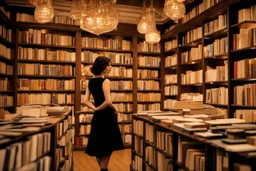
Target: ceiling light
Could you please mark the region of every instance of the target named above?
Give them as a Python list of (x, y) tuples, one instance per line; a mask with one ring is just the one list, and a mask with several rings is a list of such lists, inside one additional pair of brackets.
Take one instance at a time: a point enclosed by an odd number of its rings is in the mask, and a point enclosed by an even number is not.
[(182, 18), (184, 17), (186, 12), (185, 5), (177, 0), (167, 0), (165, 1), (164, 10), (165, 14), (173, 20), (177, 20)]
[(51, 4), (47, 3), (42, 3), (37, 6), (36, 6), (35, 10), (34, 15), (35, 20), (39, 23), (46, 23), (51, 21), (54, 17), (54, 9)]

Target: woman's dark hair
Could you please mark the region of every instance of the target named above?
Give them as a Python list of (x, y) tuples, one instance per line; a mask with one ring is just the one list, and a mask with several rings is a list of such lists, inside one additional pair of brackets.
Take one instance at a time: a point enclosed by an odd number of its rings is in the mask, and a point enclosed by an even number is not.
[(111, 61), (110, 59), (104, 56), (98, 56), (94, 62), (91, 68), (90, 67), (91, 72), (95, 75), (99, 75), (100, 74), (104, 71)]

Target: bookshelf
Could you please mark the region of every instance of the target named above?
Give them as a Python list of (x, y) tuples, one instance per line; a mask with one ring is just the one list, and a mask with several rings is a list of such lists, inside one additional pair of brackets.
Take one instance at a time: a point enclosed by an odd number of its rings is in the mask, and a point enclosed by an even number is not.
[[(71, 117), (72, 117), (71, 110), (69, 111), (59, 116), (53, 117), (54, 118), (41, 119), (41, 126), (37, 127), (30, 126), (26, 120), (26, 118), (15, 118), (16, 125), (6, 123), (6, 124), (1, 127), (10, 126), (6, 129), (2, 128), (1, 135), (0, 152), (2, 157), (0, 161), (1, 163), (1, 170), (14, 170), (18, 169), (25, 170), (30, 170), (28, 169), (36, 170), (38, 166), (43, 166), (47, 170), (69, 170), (73, 168), (73, 153), (72, 144), (73, 138), (72, 134)], [(17, 128), (19, 126), (19, 132), (12, 130)], [(29, 122), (39, 123), (35, 121), (30, 120)], [(5, 134), (11, 134), (11, 138)]]
[(130, 167), (130, 171), (140, 171), (147, 170), (151, 171), (162, 170), (173, 170), (182, 171), (195, 170), (195, 169), (211, 171), (220, 170), (234, 170), (234, 168), (239, 169), (245, 168), (248, 170), (255, 170), (255, 157), (254, 152), (232, 152), (232, 150), (226, 150), (229, 145), (222, 143), (220, 139), (217, 138), (213, 139), (209, 139), (194, 135), (190, 132), (181, 129), (172, 124), (170, 125), (163, 123), (156, 119), (154, 119), (149, 116), (135, 115), (133, 117), (133, 132), (132, 136), (133, 145), (131, 153), (132, 153), (132, 161)]

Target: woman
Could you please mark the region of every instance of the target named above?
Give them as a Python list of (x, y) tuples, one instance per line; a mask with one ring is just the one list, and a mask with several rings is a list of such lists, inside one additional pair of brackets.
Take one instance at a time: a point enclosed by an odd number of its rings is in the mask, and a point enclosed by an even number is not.
[[(117, 121), (116, 113), (116, 109), (111, 100), (110, 93), (110, 81), (104, 78), (104, 75), (109, 73), (112, 69), (111, 62), (109, 58), (102, 56), (98, 56), (94, 62), (91, 68), (91, 72), (93, 73), (94, 77), (89, 81), (86, 92), (85, 99), (85, 103), (88, 107), (94, 111), (94, 115), (92, 119), (91, 126), (91, 131), (90, 133), (87, 147), (85, 151), (88, 155), (92, 156), (96, 156), (97, 161), (100, 167), (101, 167), (101, 171), (108, 171), (107, 167), (112, 153), (113, 151), (118, 150), (124, 149), (124, 145), (122, 141), (121, 135)], [(89, 101), (91, 93), (94, 99), (95, 106)]]

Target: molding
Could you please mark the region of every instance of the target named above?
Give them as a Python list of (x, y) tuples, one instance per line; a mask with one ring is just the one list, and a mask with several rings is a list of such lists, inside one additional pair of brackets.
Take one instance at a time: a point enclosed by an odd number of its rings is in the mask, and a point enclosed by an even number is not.
[[(120, 23), (137, 24), (139, 21), (142, 14), (142, 7), (131, 6), (116, 4), (115, 7), (116, 5), (119, 15), (119, 21)], [(69, 13), (71, 6), (72, 1), (68, 1), (66, 0), (63, 2), (64, 0), (55, 0), (53, 3), (54, 8), (55, 10), (55, 14), (59, 14), (69, 16)], [(164, 13), (163, 10), (163, 8), (155, 8), (156, 14), (156, 24), (157, 24), (161, 25), (166, 23), (169, 19)], [(34, 8), (34, 6), (30, 5), (27, 0), (6, 0), (8, 5), (13, 6), (25, 7)]]

